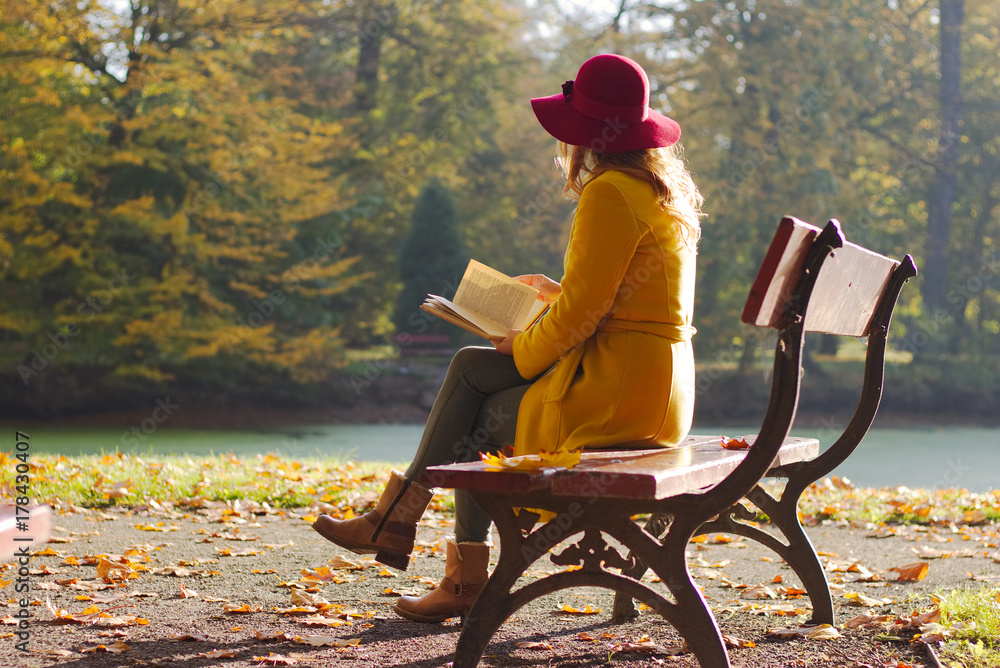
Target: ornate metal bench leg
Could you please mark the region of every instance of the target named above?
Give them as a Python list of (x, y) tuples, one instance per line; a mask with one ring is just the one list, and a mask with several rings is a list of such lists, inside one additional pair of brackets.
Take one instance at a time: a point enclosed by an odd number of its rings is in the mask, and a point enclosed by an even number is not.
[(490, 640), (496, 631), (510, 615), (510, 600), (509, 589), (514, 582), (494, 573), (481, 591), (479, 597), (467, 616), (463, 620), (463, 627), (456, 648), (453, 666), (457, 668), (476, 668)]
[[(639, 612), (635, 609), (633, 599), (622, 591), (616, 591), (612, 614), (612, 621), (624, 621), (637, 617)], [(643, 529), (653, 537), (660, 538), (669, 525), (670, 518), (667, 514), (658, 513), (650, 516)], [(630, 552), (629, 556), (634, 565), (628, 569), (623, 569), (622, 574), (636, 580), (640, 580), (649, 568), (644, 563)]]
[(822, 565), (809, 538), (805, 533), (801, 525), (793, 515), (791, 521), (783, 514), (776, 518), (772, 518), (787, 540), (789, 545), (784, 557), (800, 579), (812, 603), (813, 613), (809, 623), (822, 624), (834, 624), (833, 603), (827, 579)]
[[(833, 624), (835, 619), (832, 600), (826, 575), (813, 545), (798, 519), (797, 512), (798, 495), (793, 492), (787, 497), (783, 495), (781, 500), (776, 500), (757, 486), (747, 497), (767, 513), (773, 524), (782, 534), (787, 542), (787, 546), (776, 546), (765, 540), (756, 539), (775, 550), (789, 564), (801, 581), (809, 597), (813, 607), (813, 612), (810, 622), (818, 624), (822, 623)], [(754, 539), (754, 534), (744, 531), (737, 531)], [(784, 494), (789, 494), (787, 486)]]
[(661, 554), (649, 559), (651, 568), (657, 573), (672, 593), (676, 602), (677, 611), (683, 611), (671, 621), (686, 641), (690, 650), (695, 654), (701, 668), (730, 668), (731, 666), (720, 629), (705, 600), (687, 570), (684, 550), (687, 541), (679, 539), (671, 540), (669, 533), (664, 538), (664, 546)]
[(534, 552), (522, 536), (519, 522), (506, 499), (492, 495), (473, 494), (475, 499), (493, 519), (500, 537), (500, 553), (496, 567), (463, 622), (463, 627), (457, 644), (453, 666), (457, 668), (476, 668), (492, 636), (515, 609), (512, 589), (521, 575), (534, 560), (547, 551)]

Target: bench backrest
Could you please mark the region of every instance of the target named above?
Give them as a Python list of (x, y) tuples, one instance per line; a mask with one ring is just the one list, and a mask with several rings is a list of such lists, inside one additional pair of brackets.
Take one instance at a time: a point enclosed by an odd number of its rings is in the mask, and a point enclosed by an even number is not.
[(900, 263), (845, 241), (839, 222), (832, 219), (822, 231), (797, 219), (787, 217), (781, 221), (754, 283), (742, 317), (743, 322), (778, 329), (770, 400), (757, 438), (738, 467), (721, 483), (703, 494), (677, 499), (678, 503), (719, 502), (736, 503), (770, 470), (794, 422), (799, 398), (805, 332), (810, 331), (849, 336), (868, 336), (868, 344), (861, 397), (855, 413), (838, 440), (815, 459), (796, 465), (800, 472), (812, 471), (789, 479), (784, 493), (800, 494), (802, 489), (793, 489), (830, 472), (858, 446), (875, 418), (882, 392), (887, 334), (894, 306), (902, 285), (917, 272), (910, 255)]
[[(860, 337), (867, 335), (876, 309), (899, 262), (845, 241), (843, 246), (837, 249), (824, 261), (810, 298), (804, 325), (804, 331)], [(742, 317), (744, 323), (778, 329), (784, 325), (787, 306), (802, 275), (804, 262), (821, 230), (793, 217), (785, 217), (780, 223), (751, 289)]]

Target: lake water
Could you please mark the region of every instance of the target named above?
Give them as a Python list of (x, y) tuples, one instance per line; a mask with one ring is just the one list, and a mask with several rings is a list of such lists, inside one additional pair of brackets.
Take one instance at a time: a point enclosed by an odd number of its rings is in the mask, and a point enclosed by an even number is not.
[[(421, 435), (422, 425), (324, 425), (270, 430), (247, 431), (159, 429), (148, 435), (140, 434), (141, 439), (117, 430), (88, 428), (60, 429), (39, 427), (29, 431), (32, 452), (74, 455), (119, 451), (139, 453), (186, 453), (201, 455), (233, 452), (239, 454), (273, 453), (288, 458), (334, 455), (366, 461), (386, 461), (404, 464), (410, 460)], [(848, 478), (862, 487), (906, 486), (927, 488), (962, 487), (980, 493), (1000, 487), (1000, 428), (957, 428), (949, 426), (912, 429), (873, 428), (857, 450), (835, 473)], [(734, 436), (756, 432), (755, 428), (724, 428), (696, 427), (695, 433)], [(822, 429), (796, 429), (792, 434), (819, 438), (823, 446), (829, 445), (838, 435)]]

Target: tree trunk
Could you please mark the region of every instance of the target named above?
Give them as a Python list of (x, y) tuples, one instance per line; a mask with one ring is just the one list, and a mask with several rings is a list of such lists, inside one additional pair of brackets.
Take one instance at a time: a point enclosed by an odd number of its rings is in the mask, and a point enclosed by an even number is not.
[(928, 231), (922, 272), (924, 276), (923, 293), (927, 317), (935, 317), (947, 308), (948, 278), (948, 258), (953, 204), (956, 198), (957, 162), (963, 112), (961, 96), (961, 30), (964, 19), (964, 0), (940, 0), (940, 72), (941, 76), (940, 101), (941, 126), (934, 178), (928, 202)]
[(395, 14), (393, 5), (383, 6), (379, 3), (372, 7), (361, 11), (358, 20), (358, 33), (359, 47), (356, 71), (355, 106), (365, 123), (360, 139), (363, 146), (370, 144), (371, 122), (370, 114), (378, 106), (377, 98), (382, 41), (383, 37)]

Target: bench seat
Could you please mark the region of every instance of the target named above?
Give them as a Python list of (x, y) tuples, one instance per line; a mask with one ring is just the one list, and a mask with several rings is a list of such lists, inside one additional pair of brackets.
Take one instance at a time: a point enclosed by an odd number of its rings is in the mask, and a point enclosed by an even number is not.
[[(722, 436), (694, 435), (688, 437), (676, 448), (583, 451), (579, 464), (571, 469), (544, 468), (533, 471), (498, 470), (480, 462), (462, 463), (428, 468), (427, 480), (440, 487), (512, 494), (546, 490), (555, 496), (585, 497), (593, 493), (587, 490), (599, 489), (604, 497), (639, 499), (663, 499), (717, 484), (732, 472), (746, 455), (746, 451), (726, 449), (721, 446)], [(815, 438), (786, 438), (773, 465), (778, 467), (813, 459), (819, 454), (819, 442)], [(750, 445), (755, 441), (756, 435), (744, 437)]]

